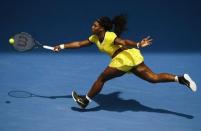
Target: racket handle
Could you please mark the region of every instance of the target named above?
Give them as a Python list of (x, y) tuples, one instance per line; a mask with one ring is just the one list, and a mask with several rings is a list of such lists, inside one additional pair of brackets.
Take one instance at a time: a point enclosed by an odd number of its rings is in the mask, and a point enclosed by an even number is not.
[(54, 50), (54, 47), (45, 45), (43, 45), (43, 48), (50, 50)]

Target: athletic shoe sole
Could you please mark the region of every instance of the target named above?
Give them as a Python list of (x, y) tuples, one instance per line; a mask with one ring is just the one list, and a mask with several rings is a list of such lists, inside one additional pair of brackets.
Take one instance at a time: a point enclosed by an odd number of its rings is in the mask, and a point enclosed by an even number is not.
[(72, 97), (75, 102), (77, 102), (77, 101), (74, 97), (74, 93), (76, 92), (72, 91)]
[(84, 107), (83, 107), (79, 104), (78, 103), (78, 102), (84, 105), (85, 104), (81, 101), (79, 100), (81, 99), (77, 99), (77, 101), (74, 96), (75, 92), (76, 91), (72, 91), (72, 97), (75, 102), (79, 105), (81, 109), (84, 109)]
[(188, 81), (189, 81), (190, 84), (189, 87), (193, 92), (196, 92), (197, 88), (196, 84), (191, 78), (188, 74), (184, 74), (184, 78)]

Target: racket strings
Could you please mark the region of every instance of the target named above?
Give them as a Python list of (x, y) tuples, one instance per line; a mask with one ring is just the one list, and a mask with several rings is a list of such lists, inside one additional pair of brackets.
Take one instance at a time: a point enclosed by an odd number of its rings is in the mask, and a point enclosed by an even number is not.
[(25, 47), (27, 46), (27, 42), (28, 40), (24, 37), (20, 36), (18, 40), (18, 46)]
[(29, 34), (24, 32), (20, 32), (22, 33), (17, 34), (14, 36), (15, 44), (13, 45), (16, 50), (21, 52), (29, 50), (33, 48), (35, 44), (33, 37)]

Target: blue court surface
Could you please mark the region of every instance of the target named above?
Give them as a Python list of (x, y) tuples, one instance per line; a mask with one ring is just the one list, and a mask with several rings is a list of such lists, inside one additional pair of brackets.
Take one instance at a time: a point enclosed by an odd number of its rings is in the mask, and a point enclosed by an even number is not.
[[(11, 52), (5, 52), (0, 54), (0, 127), (0, 131), (123, 131), (173, 131), (197, 131), (201, 130), (200, 122), (201, 120), (201, 96), (200, 87), (201, 83), (200, 78), (201, 72), (199, 68), (201, 67), (201, 53), (144, 53), (145, 63), (155, 72), (167, 72), (177, 74), (189, 73), (197, 83), (198, 89), (195, 94), (185, 87), (176, 83), (152, 84), (142, 80), (131, 74), (127, 74), (121, 77), (112, 80), (106, 83), (101, 93), (95, 97), (93, 102), (84, 110), (79, 109), (77, 105), (71, 97), (71, 93), (74, 89), (80, 94), (86, 94), (90, 87), (99, 75), (108, 64), (110, 60), (108, 56), (97, 53), (82, 53), (74, 51), (63, 51), (59, 53), (53, 53), (49, 51), (41, 52), (33, 51), (25, 53)], [(40, 96), (25, 98), (16, 98), (8, 96), (8, 92), (15, 90), (26, 91)]]

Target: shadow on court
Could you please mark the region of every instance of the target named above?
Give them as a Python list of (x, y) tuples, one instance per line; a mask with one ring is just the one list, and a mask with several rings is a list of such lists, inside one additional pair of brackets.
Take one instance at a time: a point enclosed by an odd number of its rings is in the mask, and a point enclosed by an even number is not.
[[(106, 94), (100, 94), (98, 95), (93, 99), (99, 106), (92, 108), (85, 109), (81, 109), (76, 107), (71, 107), (72, 110), (80, 112), (91, 112), (104, 110), (108, 111), (117, 112), (123, 112), (127, 111), (140, 112), (140, 111), (147, 112), (162, 113), (166, 114), (170, 114), (189, 119), (193, 119), (194, 117), (195, 116), (185, 114), (172, 111), (171, 111), (164, 109), (158, 109), (146, 106), (137, 101), (133, 99), (128, 100), (124, 100), (118, 96), (122, 93), (120, 92), (112, 92), (114, 93)], [(67, 98), (72, 98), (72, 96), (71, 95), (53, 96), (43, 96), (30, 93), (31, 92), (24, 92), (26, 93), (33, 94), (29, 96), (30, 97), (36, 97), (52, 99)], [(22, 98), (29, 98), (27, 97), (21, 97)], [(16, 97), (16, 98), (20, 98), (20, 97)]]
[(114, 92), (110, 94), (100, 94), (98, 95), (93, 99), (99, 106), (93, 108), (87, 109), (82, 109), (74, 107), (71, 108), (72, 110), (82, 112), (98, 111), (103, 110), (117, 112), (131, 111), (136, 112), (144, 111), (145, 112), (150, 112), (159, 113), (170, 114), (189, 119), (193, 119), (194, 117), (195, 116), (185, 114), (172, 111), (171, 111), (164, 109), (158, 109), (146, 106), (135, 100), (134, 99), (126, 100), (121, 99), (119, 96), (122, 93), (120, 92)]

